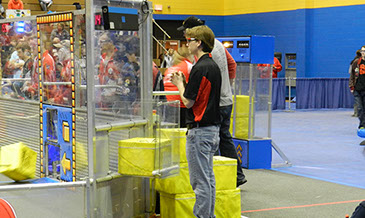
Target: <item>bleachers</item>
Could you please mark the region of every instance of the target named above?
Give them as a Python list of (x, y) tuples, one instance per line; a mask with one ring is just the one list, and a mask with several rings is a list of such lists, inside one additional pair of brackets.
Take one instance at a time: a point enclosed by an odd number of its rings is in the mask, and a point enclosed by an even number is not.
[[(83, 0), (79, 1), (77, 0), (61, 0), (63, 1), (58, 0), (54, 0), (53, 3), (49, 9), (50, 11), (55, 12), (59, 12), (66, 11), (75, 10), (75, 6), (72, 4), (75, 2), (79, 2), (83, 9), (85, 6), (85, 1)], [(31, 11), (31, 15), (35, 15), (44, 14), (48, 13), (46, 11), (42, 11), (38, 0), (23, 0), (24, 9), (30, 9)], [(2, 5), (6, 11), (7, 7), (8, 9), (8, 4), (9, 0), (5, 0), (2, 3)]]

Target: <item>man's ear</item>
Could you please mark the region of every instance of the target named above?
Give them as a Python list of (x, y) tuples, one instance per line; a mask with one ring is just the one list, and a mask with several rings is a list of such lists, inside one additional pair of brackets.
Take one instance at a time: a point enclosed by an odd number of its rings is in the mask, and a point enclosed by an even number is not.
[(202, 41), (200, 40), (196, 40), (196, 42), (198, 45), (198, 47), (201, 47), (202, 45)]

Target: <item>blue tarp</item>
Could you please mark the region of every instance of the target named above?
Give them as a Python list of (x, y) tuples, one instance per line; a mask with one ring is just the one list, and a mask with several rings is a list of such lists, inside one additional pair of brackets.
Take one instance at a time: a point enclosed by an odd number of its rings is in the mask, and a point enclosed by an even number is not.
[(348, 86), (349, 78), (297, 78), (296, 83), (296, 109), (312, 109), (327, 108), (352, 108), (354, 103), (354, 99), (352, 94)]

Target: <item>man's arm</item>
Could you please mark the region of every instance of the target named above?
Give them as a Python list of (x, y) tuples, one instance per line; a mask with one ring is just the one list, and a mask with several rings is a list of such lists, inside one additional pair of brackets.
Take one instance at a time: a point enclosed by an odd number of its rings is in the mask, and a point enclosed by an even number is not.
[(227, 59), (228, 69), (230, 82), (231, 86), (232, 86), (234, 79), (236, 76), (236, 67), (237, 65), (235, 61), (228, 51), (227, 50), (225, 47), (225, 51)]
[(183, 84), (184, 83), (180, 83), (176, 85), (178, 86), (177, 87), (179, 91), (180, 96), (182, 100), (182, 101), (187, 108), (191, 108), (194, 105), (195, 101), (190, 99), (185, 98), (184, 96), (185, 88)]

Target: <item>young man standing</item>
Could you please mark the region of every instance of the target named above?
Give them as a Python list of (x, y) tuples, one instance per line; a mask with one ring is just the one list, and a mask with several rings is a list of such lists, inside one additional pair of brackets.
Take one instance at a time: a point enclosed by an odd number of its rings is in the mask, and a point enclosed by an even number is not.
[[(230, 54), (225, 48), (221, 42), (215, 39), (213, 50), (211, 52), (212, 58), (217, 64), (220, 69), (221, 73), (222, 82), (221, 86), (220, 103), (220, 117), (221, 121), (220, 126), (220, 140), (219, 149), (220, 155), (226, 157), (233, 158), (237, 160), (237, 187), (247, 182), (247, 181), (243, 172), (240, 160), (238, 158), (237, 151), (232, 139), (232, 136), (229, 130), (230, 129), (231, 115), (233, 105), (231, 84), (236, 76), (236, 63)], [(201, 20), (194, 16), (189, 16), (191, 17), (186, 18), (182, 26), (177, 29), (179, 31), (184, 31), (185, 35), (186, 30), (194, 27), (204, 25), (205, 22)], [(215, 154), (218, 155), (218, 152)]]
[(213, 171), (213, 154), (217, 151), (219, 144), (219, 125), (220, 121), (219, 110), (221, 83), (221, 75), (220, 70), (216, 63), (212, 60), (210, 53), (214, 46), (214, 35), (211, 29), (206, 26), (198, 26), (187, 30), (185, 36), (188, 42), (188, 48), (192, 54), (196, 56), (198, 60), (192, 69), (189, 77), (189, 81), (186, 85), (182, 72), (174, 72), (171, 79), (172, 83), (178, 88), (182, 101), (188, 109), (186, 117), (187, 128), (188, 128), (186, 143), (187, 157), (189, 170), (190, 182), (194, 191), (196, 196), (196, 200), (193, 211), (195, 216), (199, 218), (208, 218), (215, 217), (214, 213), (215, 199), (215, 179)]
[[(352, 67), (353, 71), (350, 76), (350, 88), (354, 95), (354, 97), (358, 99), (358, 115), (360, 122), (358, 129), (364, 129), (365, 127), (365, 46), (362, 46), (361, 51), (360, 49), (361, 54), (361, 58), (354, 62)], [(365, 140), (360, 143), (360, 145), (365, 145)]]

